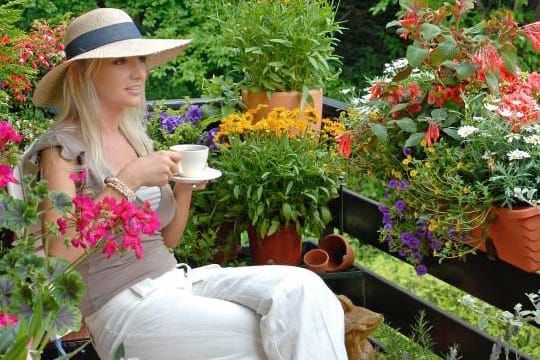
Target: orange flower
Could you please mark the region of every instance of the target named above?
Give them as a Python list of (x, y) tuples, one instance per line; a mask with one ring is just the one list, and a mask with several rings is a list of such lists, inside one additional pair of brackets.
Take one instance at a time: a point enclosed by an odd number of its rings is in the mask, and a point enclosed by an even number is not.
[(354, 138), (354, 137), (351, 131), (348, 131), (343, 133), (335, 138), (337, 143), (338, 143), (338, 154), (346, 158), (349, 158), (352, 152), (352, 142)]

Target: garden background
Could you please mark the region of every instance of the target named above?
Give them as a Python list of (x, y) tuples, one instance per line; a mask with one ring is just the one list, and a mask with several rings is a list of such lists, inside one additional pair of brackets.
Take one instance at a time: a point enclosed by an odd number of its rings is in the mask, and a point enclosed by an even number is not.
[[(216, 85), (221, 91), (229, 84), (240, 78), (240, 74), (230, 72), (232, 55), (220, 44), (219, 27), (214, 18), (218, 15), (222, 0), (183, 1), (177, 0), (130, 0), (126, 1), (88, 0), (22, 0), (13, 2), (13, 8), (22, 9), (22, 21), (16, 26), (24, 32), (28, 31), (35, 19), (45, 18), (50, 26), (55, 26), (80, 13), (98, 6), (119, 7), (131, 14), (142, 30), (143, 36), (169, 38), (179, 37), (196, 39), (193, 44), (178, 60), (152, 72), (147, 91), (148, 100), (206, 97), (216, 94)], [(396, 0), (367, 1), (341, 0), (339, 4), (338, 18), (346, 29), (340, 37), (337, 53), (342, 57), (343, 67), (340, 78), (326, 86), (325, 95), (332, 98), (344, 100), (343, 90), (353, 88), (361, 89), (367, 85), (369, 79), (381, 73), (385, 63), (404, 56), (407, 44), (396, 37), (392, 30), (386, 30), (386, 24), (395, 18), (399, 8)], [(368, 246), (361, 245), (352, 239), (356, 244), (357, 260), (367, 266), (425, 297), (445, 309), (454, 312), (472, 322), (480, 320), (457, 301), (463, 295), (457, 290), (428, 277), (417, 278), (412, 269)], [(478, 16), (502, 7), (513, 9), (517, 22), (524, 23), (540, 19), (540, 0), (530, 1), (523, 0), (507, 1), (477, 1)], [(46, 126), (48, 114), (35, 109), (28, 103), (17, 105), (16, 109), (28, 121), (33, 120), (32, 126)], [(535, 52), (524, 43), (519, 61), (522, 69), (532, 71), (540, 68), (540, 60)], [(533, 340), (526, 338), (517, 339), (516, 347), (539, 358), (540, 350), (536, 345), (540, 336), (533, 333)], [(497, 336), (501, 329), (494, 327), (491, 331)], [(434, 7), (443, 1), (432, 1)]]

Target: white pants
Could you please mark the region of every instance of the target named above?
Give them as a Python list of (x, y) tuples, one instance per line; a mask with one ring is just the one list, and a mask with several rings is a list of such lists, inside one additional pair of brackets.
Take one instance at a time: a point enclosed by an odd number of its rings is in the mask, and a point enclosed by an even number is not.
[(117, 347), (123, 342), (127, 357), (135, 357), (142, 360), (253, 359), (322, 360), (347, 359), (344, 343), (344, 315), (340, 303), (320, 277), (308, 270), (291, 266), (268, 265), (224, 268), (214, 266), (192, 269), (187, 275), (182, 269), (175, 269), (153, 280), (148, 279), (122, 292), (109, 301), (99, 310), (85, 319), (94, 341), (94, 347), (102, 360), (111, 360)]

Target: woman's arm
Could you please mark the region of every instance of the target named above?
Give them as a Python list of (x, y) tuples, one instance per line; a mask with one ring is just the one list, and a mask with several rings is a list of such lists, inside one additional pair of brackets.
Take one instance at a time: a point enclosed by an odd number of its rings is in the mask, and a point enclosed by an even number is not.
[[(74, 181), (69, 178), (76, 168), (81, 166), (74, 160), (70, 161), (62, 158), (60, 155), (60, 147), (50, 147), (41, 151), (40, 160), (40, 170), (41, 178), (47, 181), (49, 190), (59, 191), (64, 193), (71, 197), (76, 196), (76, 187)], [(45, 252), (49, 255), (64, 258), (73, 263), (84, 254), (84, 250), (67, 245), (64, 239), (71, 239), (76, 235), (74, 229), (68, 228), (66, 234), (58, 237), (52, 236), (47, 236)], [(42, 228), (45, 229), (47, 223), (55, 223), (60, 216), (52, 207), (50, 200), (46, 199), (41, 205), (40, 208), (44, 213), (42, 217)], [(117, 192), (108, 188), (95, 199), (98, 201), (106, 196), (122, 199), (122, 196)]]
[[(159, 151), (139, 158), (128, 164), (118, 172), (117, 177), (128, 186), (131, 190), (135, 191), (141, 186), (164, 186), (177, 167), (177, 163), (180, 159), (180, 155), (171, 151)], [(60, 147), (52, 147), (41, 150), (40, 170), (42, 178), (48, 181), (48, 189), (63, 192), (72, 197), (76, 196), (76, 188), (74, 182), (69, 177), (75, 168), (80, 166), (75, 160), (71, 161), (60, 157)], [(57, 237), (51, 236), (47, 238), (47, 247), (45, 251), (52, 256), (64, 258), (72, 262), (77, 260), (84, 253), (83, 249), (74, 248), (66, 244), (64, 239), (72, 239), (75, 235), (74, 229), (69, 229), (65, 236)], [(51, 206), (50, 201), (45, 201), (40, 208), (45, 212), (42, 219), (44, 229), (47, 223), (54, 223), (60, 216)], [(104, 191), (96, 196), (94, 200), (99, 201), (106, 197), (113, 197), (120, 201), (123, 197), (119, 192), (107, 186)], [(181, 195), (180, 205), (184, 210), (183, 203), (187, 205), (188, 213), (191, 199), (191, 189), (189, 193)], [(184, 230), (187, 219), (187, 213), (179, 223), (179, 235)]]

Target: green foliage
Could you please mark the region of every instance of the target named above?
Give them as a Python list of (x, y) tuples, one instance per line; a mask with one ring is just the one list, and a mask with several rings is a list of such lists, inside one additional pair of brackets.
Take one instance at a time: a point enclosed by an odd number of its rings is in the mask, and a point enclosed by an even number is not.
[[(421, 360), (436, 360), (441, 358), (433, 353), (433, 342), (430, 333), (432, 329), (426, 318), (425, 312), (420, 311), (415, 318), (415, 322), (408, 331), (409, 335), (407, 338), (389, 326), (382, 326), (374, 332), (373, 336), (384, 346), (385, 352), (385, 359), (392, 360), (414, 359)], [(400, 329), (398, 331), (405, 331)]]
[(229, 145), (219, 147), (220, 151), (213, 164), (227, 175), (222, 181), (226, 183), (232, 196), (228, 202), (230, 207), (245, 208), (236, 215), (253, 226), (261, 238), (274, 233), (283, 224), (294, 223), (299, 233), (309, 232), (319, 236), (330, 219), (330, 213), (327, 206), (330, 199), (337, 196), (337, 174), (333, 171), (332, 158), (329, 152), (317, 143), (307, 138), (292, 138), (246, 134), (244, 138), (231, 137)]
[[(396, 283), (422, 298), (474, 325), (478, 325), (483, 315), (463, 306), (458, 300), (463, 298), (466, 293), (428, 274), (422, 277), (417, 276), (413, 267), (370, 245), (364, 244), (357, 239), (351, 238), (349, 240), (353, 247), (357, 262), (370, 269), (392, 282)], [(540, 350), (537, 345), (540, 341), (540, 330), (530, 325), (526, 324), (517, 336), (511, 339), (510, 344), (524, 352), (536, 358), (540, 357)], [(494, 336), (498, 336), (505, 331), (503, 326), (490, 321), (488, 327), (482, 330)], [(488, 304), (482, 303), (477, 299), (476, 304), (483, 309), (484, 313), (491, 317), (502, 312)], [(394, 332), (382, 326), (374, 335), (377, 339), (381, 336), (380, 331), (387, 331), (391, 336), (395, 336)], [(396, 349), (399, 350), (400, 346), (398, 342)], [(386, 344), (387, 340), (382, 342)]]
[(339, 72), (340, 62), (338, 56), (334, 54), (337, 43), (336, 35), (341, 32), (341, 25), (335, 18), (335, 9), (332, 2), (324, 0), (292, 0), (288, 1), (240, 1), (226, 3), (218, 19), (223, 33), (223, 44), (234, 51), (234, 71), (238, 74), (243, 74), (242, 85), (249, 90), (276, 91), (304, 91), (305, 89), (322, 88), (326, 82), (336, 78)]

